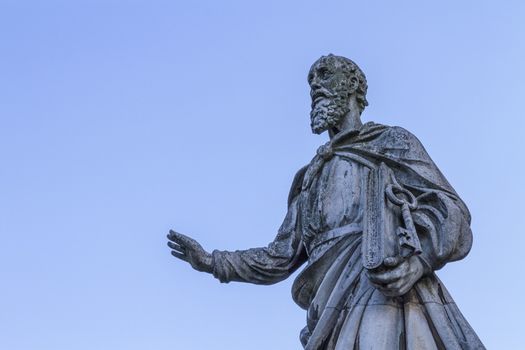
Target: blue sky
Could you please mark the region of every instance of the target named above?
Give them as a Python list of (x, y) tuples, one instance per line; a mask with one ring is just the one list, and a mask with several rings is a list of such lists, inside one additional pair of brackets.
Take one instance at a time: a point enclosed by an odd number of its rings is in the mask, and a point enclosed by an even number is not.
[(286, 196), (295, 171), (308, 162), (327, 137), (312, 135), (309, 129), (309, 98), (306, 77), (309, 66), (320, 56), (331, 52), (354, 59), (368, 75), (370, 104), (362, 120), (402, 126), (415, 133), (468, 206), (473, 214), (474, 246), (466, 260), (448, 265), (438, 273), (475, 330), (489, 349), (516, 349), (522, 347), (524, 300), (523, 246), (524, 146), (523, 97), (525, 93), (525, 4), (520, 1), (272, 1), (44, 1), (0, 0), (0, 190), (0, 275), (3, 283), (0, 304), (0, 348), (13, 350), (198, 349), (300, 349), (298, 335), (306, 316), (290, 299), (291, 279), (270, 287), (237, 284), (223, 285), (171, 257), (164, 239), (170, 227), (197, 238), (207, 249), (240, 249), (266, 245), (274, 236), (286, 211)]

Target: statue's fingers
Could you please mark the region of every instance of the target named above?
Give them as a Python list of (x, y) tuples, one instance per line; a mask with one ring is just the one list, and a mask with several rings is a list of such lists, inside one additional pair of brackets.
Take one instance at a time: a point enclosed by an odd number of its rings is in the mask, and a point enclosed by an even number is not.
[(379, 272), (372, 271), (372, 273), (374, 273), (382, 278), (391, 280), (393, 281), (398, 279), (404, 276), (409, 272), (409, 268), (410, 266), (407, 261), (403, 261), (401, 264), (378, 271)]
[(409, 292), (410, 291), (412, 286), (406, 285), (405, 285), (401, 287), (400, 288), (398, 291), (399, 295), (403, 295)]
[(181, 234), (175, 231), (170, 229), (168, 236), (169, 239), (175, 239)]
[(175, 241), (177, 239), (176, 232), (172, 230), (170, 230), (167, 236), (168, 239), (172, 241)]
[(188, 261), (188, 257), (185, 254), (177, 252), (178, 251), (173, 250), (172, 252), (171, 250), (171, 254), (176, 257), (184, 261)]
[(388, 284), (384, 287), (386, 290), (393, 291), (398, 291), (402, 289), (405, 285), (405, 279), (400, 279), (396, 281)]
[(390, 267), (394, 267), (400, 264), (404, 260), (399, 256), (391, 256), (393, 257), (389, 257), (385, 258), (383, 262), (385, 266)]
[(176, 243), (170, 242), (167, 243), (167, 244), (170, 248), (178, 251), (182, 253), (185, 253), (186, 249), (185, 247), (180, 245)]
[(368, 273), (368, 277), (370, 280), (372, 282), (379, 285), (384, 285), (392, 283), (398, 280), (401, 276), (397, 273), (394, 271), (388, 270), (390, 271), (376, 272), (370, 272)]
[(190, 247), (194, 247), (198, 246), (198, 243), (194, 240), (191, 238), (181, 234), (179, 234), (178, 237), (178, 242), (182, 245)]
[(184, 242), (184, 238), (188, 238), (182, 234), (172, 230), (171, 229), (167, 237), (170, 240), (179, 244)]
[(193, 239), (185, 235), (172, 230), (170, 230), (170, 233), (167, 238), (175, 242), (179, 243), (183, 245), (187, 245), (188, 246), (196, 243)]
[(402, 290), (406, 289), (406, 283), (405, 279), (400, 279), (393, 282), (389, 283), (380, 284), (372, 282), (372, 286), (373, 285), (385, 295), (390, 296), (396, 296), (400, 295)]

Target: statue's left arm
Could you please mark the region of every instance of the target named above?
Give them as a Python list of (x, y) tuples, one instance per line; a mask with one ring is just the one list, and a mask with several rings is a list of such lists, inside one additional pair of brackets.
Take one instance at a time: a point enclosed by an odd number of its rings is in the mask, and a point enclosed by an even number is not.
[(457, 197), (437, 191), (430, 191), (419, 196), (418, 200), (419, 204), (418, 208), (413, 214), (415, 224), (422, 247), (422, 253), (420, 257), (424, 263), (425, 267), (426, 273), (442, 268), (446, 263), (462, 259), (467, 255), (471, 248), (472, 244), (472, 232), (470, 228), (470, 215), (464, 203)]
[(418, 206), (416, 210), (412, 212), (412, 216), (421, 246), (422, 253), (398, 265), (398, 262), (392, 262), (392, 268), (370, 274), (371, 281), (388, 294), (395, 295), (401, 295), (407, 292), (418, 279), (443, 267), (446, 263), (462, 259), (468, 254), (472, 245), (472, 232), (470, 228), (470, 214), (465, 204), (459, 197), (432, 160), (418, 139), (406, 130), (398, 127), (391, 127), (375, 141), (373, 151), (365, 153), (390, 165), (400, 183), (417, 197)]
[(398, 180), (417, 196), (418, 209), (413, 212), (413, 217), (422, 247), (421, 257), (424, 262), (426, 273), (442, 268), (446, 263), (464, 258), (468, 253), (472, 245), (472, 233), (470, 227), (470, 214), (466, 205), (460, 198), (430, 157), (421, 142), (411, 133), (401, 127), (391, 127), (378, 141), (378, 151), (386, 162), (390, 162)]
[(401, 262), (395, 259), (386, 258), (384, 264), (389, 268), (377, 271), (369, 271), (369, 277), (372, 283), (384, 293), (391, 296), (398, 296), (407, 293), (418, 280), (422, 277), (430, 275), (435, 271), (443, 267), (446, 263), (462, 259), (468, 254), (472, 245), (472, 233), (470, 227), (470, 216), (464, 204), (459, 198), (443, 192), (433, 190), (418, 196), (419, 207), (412, 214), (421, 247), (421, 254), (412, 256), (407, 260)]
[(465, 257), (471, 249), (472, 243), (472, 232), (470, 228), (471, 215), (467, 207), (430, 157), (421, 142), (411, 133), (401, 128), (393, 128), (394, 137), (406, 143), (408, 150), (404, 155), (399, 157), (399, 161), (405, 165), (407, 171), (418, 175), (405, 177), (406, 185), (417, 187), (412, 190), (418, 197), (418, 209), (413, 212), (413, 217), (421, 243), (423, 252), (420, 256), (424, 263), (426, 273), (441, 269), (446, 263), (459, 260)]

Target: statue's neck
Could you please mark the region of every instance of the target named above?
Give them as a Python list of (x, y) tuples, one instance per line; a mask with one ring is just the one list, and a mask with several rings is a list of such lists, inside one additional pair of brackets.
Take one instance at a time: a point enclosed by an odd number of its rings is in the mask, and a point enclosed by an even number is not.
[(356, 99), (351, 99), (349, 103), (349, 111), (343, 118), (336, 128), (335, 127), (329, 130), (329, 136), (332, 140), (336, 134), (344, 132), (351, 130), (357, 130), (361, 128), (363, 124), (362, 124), (360, 116), (361, 116), (361, 110), (358, 105)]

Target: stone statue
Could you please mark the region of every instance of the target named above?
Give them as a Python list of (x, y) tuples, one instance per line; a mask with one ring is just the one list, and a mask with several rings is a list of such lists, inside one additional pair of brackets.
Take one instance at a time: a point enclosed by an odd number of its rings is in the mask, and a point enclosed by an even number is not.
[(362, 124), (360, 116), (366, 105), (367, 80), (361, 70), (352, 60), (331, 54), (322, 57), (313, 64), (308, 75), (312, 101), (311, 128), (316, 135), (328, 131), (330, 141), (320, 147), (311, 162), (296, 173), (288, 198), (288, 212), (274, 240), (266, 247), (231, 252), (214, 250), (210, 255), (192, 238), (170, 230), (168, 244), (174, 256), (189, 263), (196, 270), (210, 273), (222, 282), (238, 281), (259, 284), (273, 284), (285, 279), (301, 266), (305, 265), (293, 284), (292, 292), (295, 303), (307, 311), (307, 324), (299, 335), (302, 345), (306, 350), (397, 349), (484, 349), (483, 345), (463, 316), (448, 292), (434, 272), (449, 262), (464, 259), (472, 246), (469, 210), (431, 159), (418, 139), (403, 128), (386, 126), (370, 122)]

